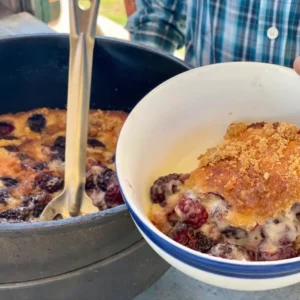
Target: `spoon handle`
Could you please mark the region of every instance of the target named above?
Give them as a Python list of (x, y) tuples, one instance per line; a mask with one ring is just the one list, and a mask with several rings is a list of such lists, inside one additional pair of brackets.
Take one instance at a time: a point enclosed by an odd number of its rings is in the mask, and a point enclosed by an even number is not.
[(65, 177), (65, 191), (67, 193), (69, 212), (72, 217), (78, 215), (83, 197), (85, 192), (86, 170), (86, 154), (90, 100), (90, 92), (92, 72), (93, 51), (94, 47), (96, 24), (100, 0), (90, 0), (91, 7), (87, 10), (83, 10), (79, 7), (78, 0), (69, 0), (70, 6), (70, 51), (68, 92), (67, 115), (66, 144)]

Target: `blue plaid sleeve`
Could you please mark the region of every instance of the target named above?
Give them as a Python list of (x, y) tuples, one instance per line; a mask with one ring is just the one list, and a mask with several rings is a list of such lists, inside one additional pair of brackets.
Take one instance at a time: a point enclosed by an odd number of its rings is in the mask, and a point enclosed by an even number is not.
[(172, 53), (177, 49), (183, 47), (185, 40), (186, 16), (186, 0), (137, 0), (136, 5), (137, 11), (129, 19), (126, 27), (129, 31), (131, 36), (131, 40), (155, 48)]

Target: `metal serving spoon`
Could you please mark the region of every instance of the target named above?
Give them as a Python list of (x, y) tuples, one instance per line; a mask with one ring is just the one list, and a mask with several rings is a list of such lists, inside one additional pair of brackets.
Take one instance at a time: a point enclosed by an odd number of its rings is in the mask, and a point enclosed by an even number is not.
[(86, 170), (86, 156), (88, 125), (90, 102), (90, 94), (92, 67), (93, 53), (95, 37), (96, 23), (100, 0), (88, 0), (89, 8), (85, 7), (84, 10), (79, 6), (81, 1), (75, 0), (69, 0), (70, 10), (70, 49), (69, 72), (68, 94), (67, 115), (65, 168), (64, 183), (64, 190), (47, 205), (40, 217), (41, 221), (53, 220), (58, 214), (65, 218), (92, 213), (99, 211), (93, 204), (92, 201), (85, 192)]

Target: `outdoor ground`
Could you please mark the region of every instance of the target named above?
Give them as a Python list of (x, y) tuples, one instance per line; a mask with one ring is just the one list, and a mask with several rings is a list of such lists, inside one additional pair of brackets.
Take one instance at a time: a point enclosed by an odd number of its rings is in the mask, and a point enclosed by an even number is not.
[(125, 26), (127, 19), (126, 12), (123, 0), (103, 0), (101, 1), (100, 10), (100, 15), (101, 15), (123, 26)]

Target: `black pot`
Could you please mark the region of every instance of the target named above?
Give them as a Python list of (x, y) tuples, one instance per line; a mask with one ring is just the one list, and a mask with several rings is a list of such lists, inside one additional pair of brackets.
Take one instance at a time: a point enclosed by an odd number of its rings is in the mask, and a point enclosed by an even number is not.
[[(148, 259), (150, 272), (156, 279), (163, 274), (168, 267), (155, 253), (146, 246), (131, 219), (125, 205), (101, 212), (94, 215), (56, 221), (27, 224), (0, 224), (0, 299), (8, 298), (8, 294), (2, 293), (12, 290), (16, 283), (36, 282), (35, 291), (39, 281), (46, 294), (45, 282), (55, 282), (62, 284), (63, 274), (72, 274), (78, 271), (90, 269), (119, 254), (130, 249), (136, 253), (144, 248), (145, 257), (140, 255), (141, 261)], [(69, 47), (68, 36), (59, 35), (48, 35), (46, 36), (37, 36), (17, 37), (0, 40), (0, 84), (1, 98), (0, 113), (25, 111), (40, 107), (66, 108)], [(143, 47), (126, 42), (97, 37), (95, 45), (91, 94), (91, 107), (94, 108), (130, 111), (148, 92), (164, 81), (188, 69), (184, 63), (176, 59)], [(94, 291), (99, 287), (99, 281), (108, 272), (98, 268), (98, 272), (94, 272)], [(122, 273), (115, 262), (113, 271), (118, 279), (114, 282), (114, 290), (124, 286), (117, 277)], [(124, 279), (135, 273), (136, 264), (127, 264)], [(72, 295), (79, 295), (75, 292), (81, 284), (74, 284)], [(145, 278), (140, 278), (146, 288)], [(140, 247), (136, 247), (136, 243), (142, 243)], [(29, 299), (34, 299), (31, 293)]]

